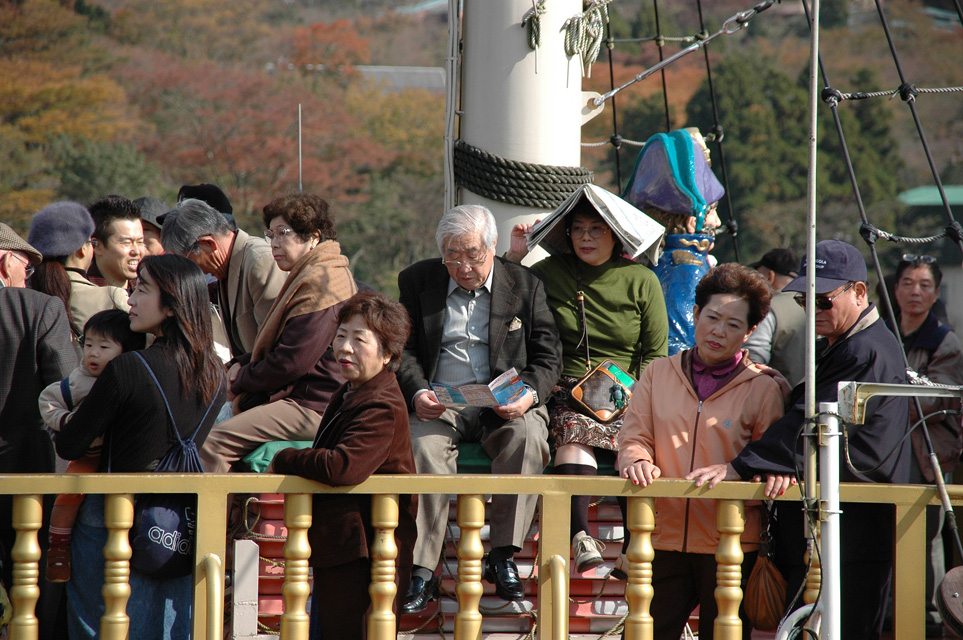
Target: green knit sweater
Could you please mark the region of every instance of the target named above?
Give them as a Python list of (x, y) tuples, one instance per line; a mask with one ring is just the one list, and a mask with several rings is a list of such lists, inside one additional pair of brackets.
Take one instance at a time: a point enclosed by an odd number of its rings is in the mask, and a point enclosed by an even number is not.
[(543, 278), (549, 305), (553, 313), (563, 349), (563, 375), (580, 377), (586, 373), (584, 344), (580, 345), (581, 325), (579, 305), (576, 299), (577, 281), (576, 263), (582, 278), (592, 367), (608, 357), (634, 376), (638, 375), (640, 359), (643, 369), (654, 358), (667, 355), (668, 319), (663, 295), (659, 279), (649, 268), (621, 257), (610, 260), (600, 266), (593, 266), (583, 262), (572, 253), (547, 257), (531, 267)]

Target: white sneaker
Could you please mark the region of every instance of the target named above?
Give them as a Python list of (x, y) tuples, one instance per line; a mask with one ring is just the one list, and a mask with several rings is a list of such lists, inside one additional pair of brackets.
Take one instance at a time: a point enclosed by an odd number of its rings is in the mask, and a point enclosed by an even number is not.
[(575, 570), (580, 573), (587, 570), (602, 564), (603, 560), (601, 551), (606, 545), (588, 535), (585, 531), (580, 531), (574, 537), (572, 541), (572, 554), (575, 561)]

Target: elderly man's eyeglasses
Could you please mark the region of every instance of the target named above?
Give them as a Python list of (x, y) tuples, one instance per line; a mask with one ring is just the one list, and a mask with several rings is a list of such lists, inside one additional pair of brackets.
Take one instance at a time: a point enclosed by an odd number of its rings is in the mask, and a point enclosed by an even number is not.
[(275, 230), (265, 229), (264, 234), (265, 239), (269, 241), (269, 242), (276, 238), (281, 239), (285, 239), (294, 234), (294, 230), (288, 227), (279, 227)]
[(602, 237), (609, 229), (609, 227), (605, 225), (592, 225), (588, 227), (583, 227), (576, 225), (574, 225), (567, 230), (567, 234), (571, 237), (579, 238), (583, 237), (587, 233), (591, 238), (596, 239)]
[(471, 253), (466, 256), (464, 260), (455, 260), (444, 258), (442, 258), (442, 262), (447, 266), (456, 268), (460, 268), (463, 266), (472, 267), (477, 267), (482, 265), (487, 261), (488, 252), (485, 251), (480, 253)]
[(23, 258), (15, 253), (11, 252), (8, 254), (15, 258), (25, 266), (25, 279), (30, 279), (35, 272), (35, 267), (31, 265), (29, 260)]
[[(849, 282), (843, 289), (836, 294), (830, 297), (817, 295), (814, 300), (814, 304), (817, 309), (825, 311), (832, 309), (834, 300), (853, 286), (856, 282)], [(805, 293), (797, 293), (794, 297), (795, 302), (801, 307), (805, 308), (807, 297)]]

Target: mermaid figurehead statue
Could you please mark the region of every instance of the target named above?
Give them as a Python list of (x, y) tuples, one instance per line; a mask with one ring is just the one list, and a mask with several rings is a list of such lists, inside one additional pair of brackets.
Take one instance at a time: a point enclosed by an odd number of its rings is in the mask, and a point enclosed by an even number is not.
[(711, 170), (708, 149), (698, 129), (691, 128), (656, 134), (650, 137), (641, 151), (631, 178), (621, 197), (666, 227), (665, 246), (658, 264), (650, 266), (660, 278), (669, 316), (669, 355), (690, 348), (694, 343), (694, 327), (693, 306), (696, 285), (709, 268), (708, 254), (713, 244), (713, 231), (722, 224), (715, 209), (725, 190)]

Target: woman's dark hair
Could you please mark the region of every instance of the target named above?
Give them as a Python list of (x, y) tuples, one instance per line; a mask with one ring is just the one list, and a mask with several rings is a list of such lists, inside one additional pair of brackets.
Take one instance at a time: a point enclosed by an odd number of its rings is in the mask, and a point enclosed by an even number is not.
[(73, 328), (74, 324), (71, 310), (70, 300), (71, 296), (71, 284), (65, 265), (66, 257), (49, 257), (45, 256), (42, 262), (36, 266), (34, 275), (28, 280), (29, 287), (33, 289), (62, 300), (66, 309), (68, 321)]
[(772, 296), (772, 290), (766, 279), (756, 270), (734, 263), (725, 263), (712, 268), (705, 274), (696, 287), (695, 294), (695, 303), (700, 309), (704, 308), (713, 294), (730, 294), (745, 299), (749, 305), (747, 321), (750, 328), (756, 326), (768, 313)]
[(218, 387), (223, 378), (223, 365), (214, 352), (209, 297), (206, 280), (199, 267), (187, 258), (171, 254), (146, 257), (140, 261), (137, 271), (139, 276), (146, 269), (159, 289), (161, 305), (174, 313), (161, 323), (162, 341), (173, 357), (180, 378), (182, 395), (187, 398), (189, 389), (198, 388), (205, 404), (210, 403), (217, 394)]
[(84, 339), (92, 334), (111, 339), (121, 345), (123, 353), (146, 348), (146, 334), (132, 331), (130, 327), (130, 317), (128, 312), (117, 309), (109, 309), (97, 313), (90, 317), (84, 326)]
[(272, 220), (279, 216), (304, 240), (308, 240), (313, 237), (319, 237), (320, 241), (331, 240), (336, 240), (337, 236), (333, 217), (329, 213), (329, 203), (318, 195), (303, 193), (294, 193), (281, 196), (276, 198), (263, 208), (263, 220), (265, 228), (269, 227)]
[(622, 242), (597, 210), (587, 202), (580, 200), (564, 218), (567, 246), (574, 252), (574, 247), (570, 235), (570, 230), (576, 215), (581, 215), (598, 221), (607, 226), (612, 234), (614, 243), (611, 259), (616, 260), (623, 255), (624, 249)]
[(339, 311), (337, 320), (340, 325), (357, 315), (363, 318), (367, 326), (378, 338), (382, 353), (391, 357), (386, 369), (395, 371), (399, 368), (401, 355), (409, 335), (411, 323), (406, 307), (382, 294), (370, 291), (364, 291), (356, 294), (347, 300)]

